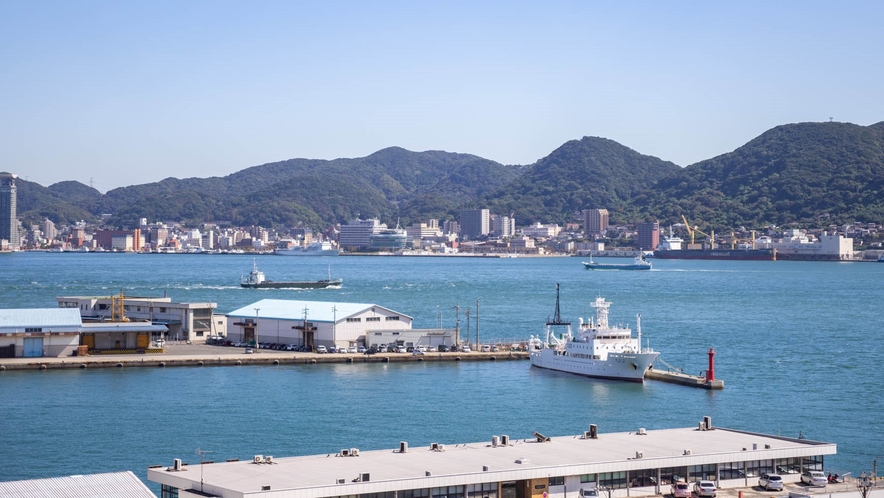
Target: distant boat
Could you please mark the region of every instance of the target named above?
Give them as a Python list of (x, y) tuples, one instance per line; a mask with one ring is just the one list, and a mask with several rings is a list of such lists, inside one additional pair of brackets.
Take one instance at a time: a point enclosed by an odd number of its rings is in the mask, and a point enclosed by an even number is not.
[(337, 256), (340, 252), (328, 241), (315, 241), (305, 246), (295, 245), (289, 247), (285, 249), (276, 249), (273, 253), (277, 255), (294, 256)]
[(343, 279), (331, 279), (330, 274), (328, 279), (313, 281), (278, 281), (266, 280), (264, 273), (258, 270), (256, 260), (253, 260), (254, 265), (252, 270), (248, 276), (242, 277), (241, 282), (241, 287), (247, 288), (270, 289), (311, 289), (340, 288)]
[(587, 270), (648, 270), (652, 269), (652, 265), (650, 261), (645, 260), (642, 254), (640, 254), (634, 258), (633, 264), (613, 264), (593, 262), (591, 255), (589, 262), (583, 262), (583, 264)]

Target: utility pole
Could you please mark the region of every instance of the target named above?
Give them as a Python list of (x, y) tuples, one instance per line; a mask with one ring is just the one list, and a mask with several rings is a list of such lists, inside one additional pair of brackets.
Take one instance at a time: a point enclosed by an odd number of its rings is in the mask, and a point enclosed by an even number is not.
[(467, 337), (467, 344), (469, 344), (470, 336), (471, 335), (470, 330), (470, 308), (467, 308), (465, 312), (466, 315), (467, 327), (466, 333)]
[(479, 337), (479, 307), (481, 299), (482, 298), (477, 298), (476, 309), (476, 346), (478, 350), (480, 348)]
[(455, 344), (458, 348), (460, 346), (459, 342), (460, 342), (459, 319), (459, 307), (457, 304), (454, 308), (456, 314), (455, 327), (456, 336), (455, 340)]

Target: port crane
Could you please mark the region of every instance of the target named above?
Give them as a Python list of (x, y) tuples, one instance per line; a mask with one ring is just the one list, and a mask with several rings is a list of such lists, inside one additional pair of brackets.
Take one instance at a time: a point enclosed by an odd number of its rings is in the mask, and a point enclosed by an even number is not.
[(693, 244), (695, 243), (695, 234), (700, 234), (708, 237), (711, 241), (712, 249), (715, 245), (715, 240), (714, 231), (711, 231), (711, 235), (707, 234), (696, 227), (697, 226), (692, 227), (688, 222), (685, 216), (681, 215), (683, 220), (687, 231), (690, 237), (690, 243)]

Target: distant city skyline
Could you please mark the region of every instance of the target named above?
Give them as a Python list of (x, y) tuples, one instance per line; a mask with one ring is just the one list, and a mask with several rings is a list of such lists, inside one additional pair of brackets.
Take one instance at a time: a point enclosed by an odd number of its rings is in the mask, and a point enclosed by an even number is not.
[(45, 186), (70, 179), (101, 190), (175, 178), (223, 176), (255, 165), (295, 158), (322, 159), (362, 157), (390, 146), (471, 154), (506, 164), (532, 164), (568, 141), (596, 135), (682, 166), (730, 152), (772, 127), (795, 122), (832, 120), (866, 126), (884, 120), (884, 104), (879, 87), (884, 75), (876, 54), (884, 39), (878, 20), (884, 17), (884, 2), (744, 2), (728, 4), (685, 2), (448, 2), (437, 4), (402, 2), (179, 2), (123, 3), (104, 0), (77, 2), (0, 2), (0, 38), (5, 77), (0, 80), (0, 169)]

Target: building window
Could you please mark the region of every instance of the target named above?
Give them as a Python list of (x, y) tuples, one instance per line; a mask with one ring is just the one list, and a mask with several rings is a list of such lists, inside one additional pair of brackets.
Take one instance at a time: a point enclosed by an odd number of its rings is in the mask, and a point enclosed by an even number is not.
[(167, 312), (167, 308), (163, 307), (160, 307), (159, 310), (160, 313), (165, 313)]
[(399, 498), (427, 498), (431, 495), (429, 494), (430, 490), (428, 489), (417, 489), (413, 490), (409, 490), (399, 491), (398, 494)]
[(630, 487), (648, 487), (657, 485), (657, 469), (643, 469), (639, 470), (629, 471), (628, 478)]
[(178, 498), (178, 488), (173, 487), (163, 484), (161, 487), (161, 498)]
[(498, 491), (497, 483), (483, 483), (481, 484), (467, 485), (467, 498), (498, 498), (497, 489)]
[(361, 318), (348, 318), (347, 317), (346, 322), (361, 322)]
[(823, 455), (817, 455), (815, 456), (803, 457), (801, 465), (804, 471), (810, 470), (823, 471)]
[(400, 316), (387, 316), (389, 317), (385, 317), (386, 321), (399, 321)]
[(745, 462), (745, 473), (747, 477), (758, 477), (762, 473), (769, 473), (773, 472), (773, 460), (757, 460), (755, 461), (749, 461)]
[(196, 317), (210, 317), (213, 313), (211, 308), (199, 308), (193, 310), (193, 316)]
[(660, 476), (661, 484), (672, 484), (681, 481), (686, 481), (687, 471), (687, 467), (673, 467), (669, 468), (664, 468), (660, 469)]
[(38, 327), (26, 327), (25, 330), (26, 333), (39, 333), (43, 331), (42, 328)]
[(801, 472), (800, 469), (801, 458), (786, 458), (784, 459), (775, 459), (776, 472), (781, 475), (792, 474), (797, 474)]
[(580, 482), (583, 483), (596, 483), (597, 479), (597, 475), (595, 474), (582, 474), (584, 475), (580, 475)]
[(459, 497), (463, 496), (464, 492), (464, 486), (451, 486), (432, 488), (431, 492), (431, 496), (438, 498)]
[(98, 304), (97, 307), (98, 310), (106, 310), (108, 309), (108, 305), (106, 304)]
[(743, 462), (729, 462), (719, 464), (719, 478), (723, 480), (732, 479), (744, 479), (746, 476), (743, 467), (744, 467)]
[(555, 486), (564, 486), (564, 476), (560, 476), (558, 477), (550, 477), (549, 480), (549, 484), (548, 484), (550, 487)]
[(366, 320), (366, 322), (378, 322), (380, 321), (380, 317), (367, 317)]
[(141, 312), (141, 308), (139, 305), (137, 308), (136, 306), (136, 310), (137, 312)]
[(714, 480), (716, 476), (716, 464), (708, 464), (706, 465), (689, 466), (688, 468), (690, 481), (705, 480)]
[(599, 486), (612, 489), (622, 489), (627, 487), (627, 474), (624, 470), (623, 472), (617, 472), (599, 473)]

